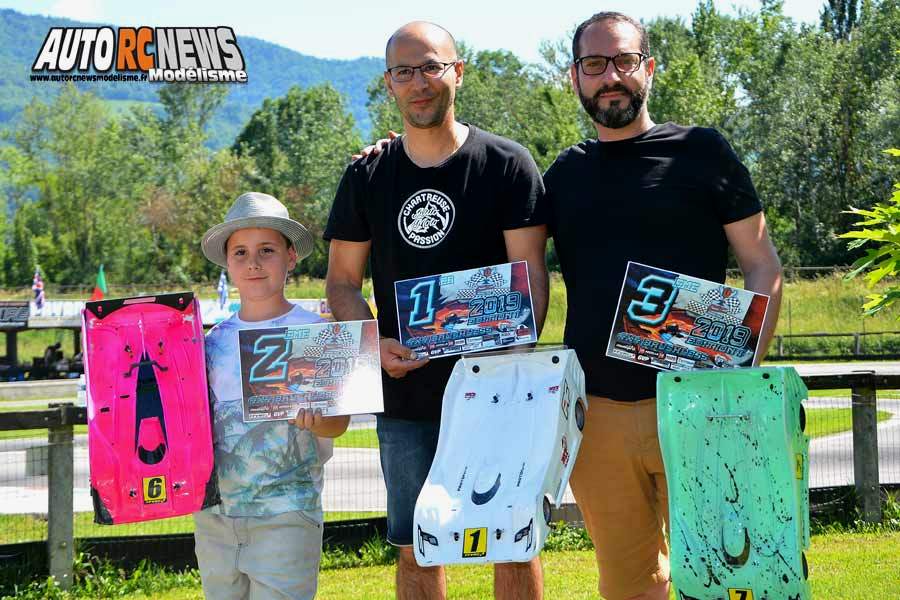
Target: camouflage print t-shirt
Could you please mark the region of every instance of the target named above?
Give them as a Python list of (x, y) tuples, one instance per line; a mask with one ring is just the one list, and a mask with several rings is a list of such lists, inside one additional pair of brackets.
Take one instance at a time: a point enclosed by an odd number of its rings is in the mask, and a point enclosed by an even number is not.
[(290, 312), (271, 320), (255, 322), (241, 321), (236, 313), (212, 329), (206, 336), (206, 356), (210, 393), (214, 417), (213, 433), (215, 458), (221, 501), (213, 510), (229, 516), (269, 516), (297, 510), (320, 512), (324, 470), (323, 463), (330, 451), (330, 440), (324, 441), (286, 421), (244, 423), (242, 407), (238, 331), (242, 329), (254, 329), (309, 324), (323, 321), (319, 316), (295, 306)]

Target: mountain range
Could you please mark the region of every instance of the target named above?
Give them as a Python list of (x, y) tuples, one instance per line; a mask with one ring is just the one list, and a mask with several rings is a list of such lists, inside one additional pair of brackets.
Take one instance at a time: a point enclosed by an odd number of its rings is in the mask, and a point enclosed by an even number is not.
[[(249, 82), (245, 84), (228, 84), (229, 92), (223, 104), (208, 125), (210, 147), (219, 148), (230, 145), (254, 111), (261, 106), (264, 99), (280, 97), (293, 85), (305, 87), (327, 82), (345, 96), (347, 107), (364, 137), (369, 134), (370, 120), (366, 109), (367, 87), (383, 70), (383, 58), (363, 57), (351, 60), (325, 59), (306, 55), (257, 38), (241, 36), (237, 27), (237, 41), (245, 61)], [(34, 82), (30, 81), (31, 67), (51, 27), (99, 27), (105, 24), (79, 22), (63, 18), (28, 15), (9, 9), (1, 9), (0, 17), (0, 129), (12, 125), (24, 107), (34, 98), (50, 102), (64, 84), (55, 82)], [(81, 91), (90, 91), (106, 101), (118, 112), (136, 104), (145, 104), (161, 109), (156, 92), (158, 83), (140, 82), (79, 82), (75, 84)]]

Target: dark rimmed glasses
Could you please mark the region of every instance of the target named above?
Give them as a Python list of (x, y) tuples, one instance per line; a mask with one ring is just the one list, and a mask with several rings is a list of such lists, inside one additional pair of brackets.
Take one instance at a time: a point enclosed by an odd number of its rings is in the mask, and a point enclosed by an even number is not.
[(576, 65), (579, 65), (583, 74), (588, 75), (602, 75), (606, 70), (611, 61), (617, 71), (624, 74), (629, 74), (638, 70), (644, 60), (650, 57), (640, 52), (630, 52), (619, 54), (614, 56), (594, 55), (581, 57), (574, 61)]
[(392, 67), (387, 70), (394, 82), (403, 83), (410, 81), (414, 76), (416, 70), (420, 71), (423, 77), (429, 79), (436, 79), (442, 77), (449, 68), (459, 62), (455, 60), (451, 62), (447, 62), (431, 61), (419, 66), (406, 66), (404, 65)]

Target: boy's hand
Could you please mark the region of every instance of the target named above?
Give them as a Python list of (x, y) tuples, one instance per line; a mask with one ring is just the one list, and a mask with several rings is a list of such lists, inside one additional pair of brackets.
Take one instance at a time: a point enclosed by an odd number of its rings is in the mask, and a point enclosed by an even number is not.
[(380, 350), (381, 366), (392, 378), (402, 378), (410, 371), (414, 370), (423, 366), (429, 362), (428, 358), (418, 359), (414, 351), (401, 344), (398, 340), (391, 338), (381, 338), (379, 346)]
[(393, 140), (399, 137), (397, 133), (391, 130), (390, 129), (387, 139), (380, 139), (375, 142), (375, 144), (364, 147), (360, 152), (352, 155), (352, 159), (355, 160), (368, 156), (370, 154), (378, 154), (382, 151), (383, 147)]
[(326, 417), (322, 415), (321, 409), (306, 409), (302, 408), (298, 410), (296, 418), (291, 422), (299, 428), (308, 430), (318, 437), (335, 437), (341, 435), (347, 428), (350, 419), (349, 415)]

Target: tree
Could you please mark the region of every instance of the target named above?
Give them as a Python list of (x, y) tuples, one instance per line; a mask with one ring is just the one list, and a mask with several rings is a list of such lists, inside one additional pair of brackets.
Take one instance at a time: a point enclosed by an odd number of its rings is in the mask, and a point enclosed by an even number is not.
[[(474, 51), (461, 42), (458, 47), (460, 57), (465, 63), (463, 83), (456, 97), (456, 118), (518, 142), (528, 149), (541, 169), (546, 169), (562, 149), (583, 139), (587, 131), (579, 102), (568, 83), (553, 64), (542, 66), (525, 63), (509, 51)], [(389, 130), (402, 131), (402, 120), (393, 101), (388, 98), (382, 78), (376, 78), (369, 86), (369, 110), (373, 124), (373, 135), (384, 138)], [(551, 55), (558, 48), (545, 46), (545, 54)]]
[[(234, 143), (233, 150), (238, 156), (248, 158), (256, 168), (250, 177), (255, 190), (273, 194), (287, 206), (292, 217), (306, 226), (317, 240), (321, 238), (340, 178), (352, 155), (363, 145), (352, 117), (346, 110), (343, 97), (328, 84), (303, 89), (295, 85), (281, 98), (265, 100), (262, 107), (254, 113)], [(319, 240), (312, 255), (299, 264), (301, 271), (316, 276), (324, 276), (327, 266), (327, 247)]]
[(193, 128), (204, 130), (216, 110), (221, 107), (228, 94), (228, 86), (219, 84), (187, 84), (175, 83), (162, 85), (158, 92), (158, 97), (165, 110), (165, 119), (168, 129), (175, 131)]
[(36, 255), (33, 238), (28, 222), (29, 218), (30, 207), (23, 207), (18, 210), (13, 220), (9, 252), (4, 255), (4, 279), (7, 285), (14, 287), (22, 287), (27, 285), (32, 279), (36, 262)]
[(221, 219), (232, 201), (247, 188), (253, 168), (252, 161), (235, 156), (228, 150), (213, 152), (208, 149), (206, 125), (226, 96), (225, 87), (214, 85), (170, 84), (161, 87), (159, 93), (165, 111), (161, 114), (145, 109), (135, 109), (122, 121), (121, 139), (124, 146), (134, 149), (134, 158), (120, 169), (121, 185), (130, 187), (135, 206), (134, 215), (139, 227), (133, 230), (131, 242), (121, 256), (130, 267), (128, 274), (132, 281), (169, 281), (184, 284), (214, 276), (218, 270), (198, 252), (198, 243), (206, 229)]
[[(660, 40), (652, 47), (660, 65), (651, 104), (652, 115), (678, 114), (683, 121), (712, 125), (722, 130), (749, 169), (764, 204), (774, 240), (785, 263), (810, 265), (845, 264), (849, 259), (836, 235), (848, 228), (848, 218), (840, 212), (847, 205), (867, 207), (887, 190), (896, 167), (878, 160), (878, 149), (884, 146), (885, 131), (890, 145), (900, 145), (898, 105), (898, 62), (893, 54), (900, 38), (900, 5), (897, 0), (863, 3), (857, 18), (844, 21), (852, 26), (848, 36), (836, 36), (823, 29), (796, 25), (782, 14), (781, 2), (766, 0), (758, 13), (742, 13), (735, 17), (719, 16), (706, 2), (699, 5), (689, 32), (663, 20), (650, 22), (651, 40)], [(693, 55), (702, 58), (700, 72), (692, 68)], [(711, 85), (716, 94), (701, 93), (705, 85)]]
[[(128, 202), (118, 201), (121, 190), (116, 188), (114, 175), (128, 153), (116, 143), (118, 126), (102, 102), (92, 95), (79, 93), (73, 86), (67, 86), (50, 106), (35, 101), (26, 108), (18, 125), (8, 136), (11, 145), (4, 149), (4, 155), (11, 158), (10, 165), (18, 170), (9, 177), (16, 183), (13, 194), (25, 199), (16, 216), (29, 205), (28, 224), (34, 245), (48, 274), (56, 281), (78, 282), (88, 280), (97, 261), (106, 253), (112, 254), (122, 242), (127, 230)], [(23, 269), (31, 272), (35, 262), (30, 258)], [(13, 256), (10, 260), (21, 261), (23, 256)]]
[(564, 88), (557, 80), (547, 78), (536, 65), (525, 64), (509, 51), (486, 51), (472, 52), (463, 46), (462, 55), (467, 61), (464, 82), (457, 99), (457, 114), (459, 119), (476, 125), (491, 132), (517, 141), (528, 149), (541, 170), (548, 168), (561, 150), (583, 138), (583, 133), (579, 126), (581, 109), (579, 102), (567, 84)]
[[(30, 246), (50, 280), (63, 284), (89, 284), (100, 262), (104, 263), (111, 279), (135, 283), (176, 281), (186, 284), (211, 273), (197, 246), (204, 231), (223, 216), (228, 203), (244, 189), (252, 164), (225, 151), (214, 155), (205, 145), (203, 125), (222, 94), (208, 86), (182, 85), (188, 92), (163, 85), (160, 91), (167, 111), (160, 115), (147, 108), (136, 108), (122, 116), (114, 115), (100, 99), (69, 86), (50, 105), (36, 101), (27, 107), (17, 125), (6, 136), (7, 145), (0, 146), (0, 159), (6, 167), (3, 180), (7, 198), (15, 213), (10, 252), (4, 265), (11, 284), (33, 274), (34, 258), (23, 258)], [(21, 232), (24, 226), (30, 236), (30, 245)]]
[(727, 122), (736, 109), (735, 87), (737, 82), (728, 79), (721, 43), (726, 23), (710, 3), (700, 4), (694, 14), (692, 28), (688, 29), (680, 19), (659, 18), (653, 21), (647, 27), (650, 38), (651, 53), (656, 59), (656, 71), (648, 109), (656, 122), (672, 121), (684, 125), (695, 125), (727, 129)]
[(849, 40), (852, 32), (858, 23), (858, 16), (859, 0), (827, 0), (827, 3), (820, 14), (820, 19), (822, 27), (825, 32), (829, 33), (837, 40)]

